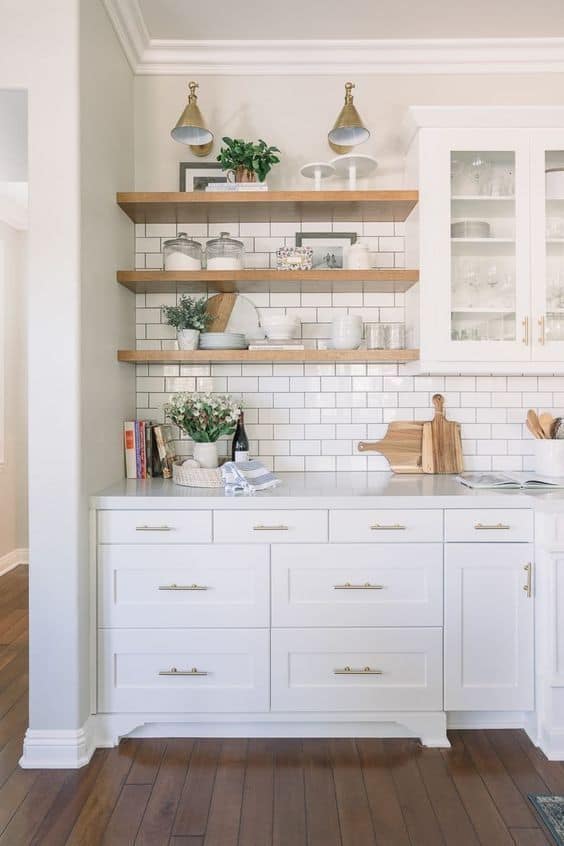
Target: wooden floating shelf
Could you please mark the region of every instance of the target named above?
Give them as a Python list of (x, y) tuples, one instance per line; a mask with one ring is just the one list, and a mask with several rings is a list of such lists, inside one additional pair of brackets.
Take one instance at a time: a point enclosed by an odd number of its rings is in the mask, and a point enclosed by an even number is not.
[(204, 283), (215, 290), (225, 292), (243, 290), (251, 288), (265, 290), (272, 286), (278, 290), (286, 284), (294, 286), (304, 283), (370, 283), (370, 290), (383, 293), (405, 292), (419, 281), (419, 270), (403, 269), (335, 270), (285, 271), (270, 269), (247, 269), (239, 271), (157, 271), (153, 270), (137, 271), (117, 271), (117, 281), (135, 293), (156, 293), (189, 292), (193, 287)]
[(383, 221), (405, 221), (418, 202), (418, 192), (410, 190), (343, 190), (339, 191), (279, 191), (257, 192), (117, 192), (117, 203), (134, 223), (212, 223), (272, 221), (279, 222), (322, 221), (342, 222)]
[(118, 350), (118, 358), (119, 362), (140, 363), (254, 363), (260, 362), (327, 363), (359, 362), (364, 363), (403, 363), (418, 360), (420, 351), (414, 349), (394, 350), (327, 350), (308, 349), (304, 350), (217, 350), (213, 351), (203, 350), (188, 351), (174, 350)]

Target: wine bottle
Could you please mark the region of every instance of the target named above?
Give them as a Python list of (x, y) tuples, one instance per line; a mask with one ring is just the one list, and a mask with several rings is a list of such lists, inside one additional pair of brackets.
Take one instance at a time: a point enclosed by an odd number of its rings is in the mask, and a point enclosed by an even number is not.
[(232, 442), (232, 460), (236, 463), (244, 462), (249, 460), (249, 444), (244, 425), (244, 412), (241, 412), (239, 418)]

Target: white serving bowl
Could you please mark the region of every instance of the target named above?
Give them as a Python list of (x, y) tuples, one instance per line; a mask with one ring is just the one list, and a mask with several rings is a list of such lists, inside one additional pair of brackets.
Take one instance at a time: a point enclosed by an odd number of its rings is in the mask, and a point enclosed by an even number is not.
[(298, 326), (298, 319), (292, 316), (282, 315), (267, 315), (262, 318), (261, 323), (267, 338), (270, 340), (289, 340), (296, 337)]

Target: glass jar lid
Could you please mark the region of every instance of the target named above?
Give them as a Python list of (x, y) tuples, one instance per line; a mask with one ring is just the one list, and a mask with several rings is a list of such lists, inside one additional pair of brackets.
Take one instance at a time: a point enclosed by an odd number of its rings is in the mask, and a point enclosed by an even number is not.
[(183, 232), (179, 232), (176, 238), (170, 239), (164, 241), (163, 247), (168, 250), (197, 251), (201, 251), (202, 247), (201, 243), (188, 237), (187, 233)]
[(243, 242), (230, 237), (230, 233), (226, 232), (221, 232), (219, 237), (209, 240), (206, 245), (206, 250), (214, 252), (217, 255), (222, 255), (243, 252)]

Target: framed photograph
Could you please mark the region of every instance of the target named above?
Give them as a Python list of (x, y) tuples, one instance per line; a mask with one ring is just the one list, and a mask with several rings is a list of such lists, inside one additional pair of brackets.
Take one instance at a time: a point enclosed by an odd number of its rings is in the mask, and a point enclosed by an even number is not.
[(180, 162), (180, 169), (179, 190), (182, 192), (189, 191), (205, 191), (208, 184), (226, 184), (228, 180), (226, 172), (222, 170), (221, 166), (219, 162)]
[(356, 242), (357, 234), (353, 232), (334, 232), (306, 233), (296, 233), (295, 242), (297, 247), (309, 247), (313, 249), (313, 256), (312, 269), (342, 269), (344, 265), (344, 255), (346, 247)]

